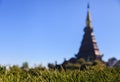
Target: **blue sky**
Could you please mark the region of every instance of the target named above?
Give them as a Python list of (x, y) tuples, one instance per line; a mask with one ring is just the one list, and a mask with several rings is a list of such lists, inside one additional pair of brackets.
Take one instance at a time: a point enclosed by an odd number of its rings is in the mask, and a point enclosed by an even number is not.
[[(88, 0), (35, 0), (0, 0), (0, 64), (5, 65), (11, 64), (10, 65), (16, 64), (20, 65), (24, 62), (27, 61), (30, 65), (39, 64), (47, 65), (48, 62), (54, 63), (56, 60), (59, 64), (63, 62), (64, 58), (68, 59), (75, 56), (74, 55), (78, 52), (82, 39), (83, 35), (84, 34), (83, 29), (85, 26), (85, 22), (87, 10), (87, 6)], [(120, 33), (120, 1), (118, 0), (93, 0), (88, 2), (90, 2), (90, 9), (92, 20), (92, 25), (94, 29), (94, 33), (99, 47), (102, 54), (104, 54), (104, 55), (103, 59), (106, 60), (111, 57), (115, 57), (120, 60), (120, 49), (119, 51), (120, 39), (119, 37)]]

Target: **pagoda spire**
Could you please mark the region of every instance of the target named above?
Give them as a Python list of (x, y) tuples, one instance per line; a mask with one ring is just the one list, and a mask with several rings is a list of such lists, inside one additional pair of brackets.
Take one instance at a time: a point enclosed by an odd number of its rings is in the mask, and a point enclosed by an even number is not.
[(102, 56), (97, 45), (97, 43), (94, 35), (93, 30), (91, 23), (90, 8), (89, 3), (88, 5), (87, 9), (88, 8), (87, 12), (86, 25), (84, 29), (84, 33), (82, 43), (81, 41), (81, 46), (80, 46), (78, 54), (76, 54), (76, 56), (78, 59), (82, 58), (86, 60), (87, 61), (93, 61), (97, 59), (98, 60), (102, 60)]
[(87, 12), (86, 25), (87, 27), (91, 27), (91, 18), (90, 11), (90, 7), (89, 2), (87, 8)]

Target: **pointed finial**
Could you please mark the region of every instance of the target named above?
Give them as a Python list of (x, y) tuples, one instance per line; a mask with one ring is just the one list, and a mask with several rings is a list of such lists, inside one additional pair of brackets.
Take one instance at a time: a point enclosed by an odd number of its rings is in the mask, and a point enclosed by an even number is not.
[(88, 8), (87, 12), (86, 25), (86, 26), (91, 27), (91, 21), (90, 10), (89, 11), (90, 6), (88, 2), (87, 8)]
[(88, 2), (87, 8), (89, 9), (90, 8), (90, 4)]

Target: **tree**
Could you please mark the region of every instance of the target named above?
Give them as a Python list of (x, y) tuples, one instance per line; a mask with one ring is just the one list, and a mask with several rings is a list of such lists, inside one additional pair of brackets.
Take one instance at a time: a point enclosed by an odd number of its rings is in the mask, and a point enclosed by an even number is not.
[(55, 69), (55, 65), (51, 63), (48, 63), (48, 68), (51, 69)]
[(11, 70), (8, 70), (12, 73), (16, 74), (22, 72), (21, 68), (17, 65), (14, 65), (9, 68)]
[(77, 60), (77, 63), (81, 64), (85, 64), (86, 63), (84, 59), (82, 58), (81, 58)]
[(4, 74), (6, 71), (6, 67), (5, 66), (1, 66), (0, 64), (0, 74)]
[(26, 62), (25, 61), (22, 65), (21, 69), (25, 70), (26, 71), (30, 70), (29, 69), (29, 64)]

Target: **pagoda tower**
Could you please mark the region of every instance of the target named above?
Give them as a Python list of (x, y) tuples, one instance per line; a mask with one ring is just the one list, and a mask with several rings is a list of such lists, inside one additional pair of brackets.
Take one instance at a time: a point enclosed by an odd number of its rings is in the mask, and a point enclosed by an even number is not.
[(84, 28), (84, 32), (83, 39), (81, 43), (81, 45), (79, 49), (79, 51), (76, 55), (77, 60), (78, 59), (82, 58), (86, 61), (87, 61), (102, 60), (102, 56), (97, 45), (97, 43), (93, 32), (93, 28), (91, 24), (91, 23), (90, 8), (88, 3), (87, 17), (86, 20), (86, 27)]

